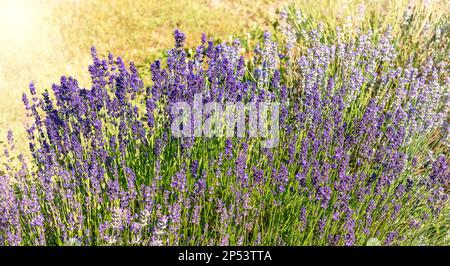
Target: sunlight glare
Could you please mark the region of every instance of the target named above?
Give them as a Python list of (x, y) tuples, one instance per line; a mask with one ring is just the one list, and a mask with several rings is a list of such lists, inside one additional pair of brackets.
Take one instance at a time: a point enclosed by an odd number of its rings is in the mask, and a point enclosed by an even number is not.
[(0, 0), (0, 39), (3, 44), (17, 45), (21, 45), (33, 38), (38, 26), (39, 12), (39, 6), (37, 5), (37, 1), (15, 0)]

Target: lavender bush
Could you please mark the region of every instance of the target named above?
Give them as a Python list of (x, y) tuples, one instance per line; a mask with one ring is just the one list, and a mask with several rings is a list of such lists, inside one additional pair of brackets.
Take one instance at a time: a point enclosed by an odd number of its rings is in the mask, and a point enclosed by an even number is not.
[[(185, 34), (175, 30), (175, 47), (169, 50), (165, 61), (156, 61), (151, 66), (152, 83), (145, 87), (134, 64), (126, 66), (121, 58), (100, 58), (92, 48), (93, 63), (89, 68), (93, 86), (89, 89), (80, 88), (75, 78), (64, 77), (47, 92), (38, 97), (33, 84), (23, 99), (28, 115), (33, 121), (28, 130), (32, 162), (28, 167), (25, 159), (20, 156), (21, 167), (0, 172), (0, 243), (4, 245), (208, 245), (362, 245), (376, 243), (387, 245), (417, 244), (424, 235), (424, 230), (447, 219), (448, 197), (445, 190), (450, 181), (447, 150), (433, 149), (431, 138), (444, 143), (447, 133), (449, 80), (445, 78), (446, 64), (431, 61), (420, 66), (394, 64), (397, 54), (389, 30), (380, 39), (365, 33), (349, 40), (323, 38), (320, 28), (309, 31), (306, 42), (289, 41), (286, 49), (276, 43), (268, 32), (250, 60), (242, 57), (240, 42), (216, 43), (203, 35), (200, 44), (191, 56), (184, 48)], [(276, 148), (262, 148), (260, 138), (243, 137), (175, 138), (169, 128), (173, 119), (169, 109), (174, 102), (184, 101), (193, 105), (194, 94), (202, 93), (204, 102), (280, 102), (280, 142)], [(11, 133), (4, 158), (10, 161), (13, 142)], [(291, 52), (297, 45), (303, 48), (296, 58)]]

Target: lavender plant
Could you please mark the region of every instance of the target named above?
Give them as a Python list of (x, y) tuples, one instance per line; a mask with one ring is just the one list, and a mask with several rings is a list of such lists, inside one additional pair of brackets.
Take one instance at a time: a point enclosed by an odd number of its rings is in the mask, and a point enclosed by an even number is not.
[[(445, 68), (431, 61), (423, 67), (395, 66), (396, 52), (389, 31), (379, 40), (365, 34), (347, 42), (337, 37), (336, 44), (327, 42), (317, 29), (313, 29), (304, 45), (306, 52), (296, 60), (290, 53), (296, 44), (290, 41), (286, 51), (277, 44), (267, 32), (253, 59), (247, 61), (240, 53), (240, 42), (216, 43), (203, 35), (192, 57), (184, 49), (185, 35), (177, 29), (174, 34), (175, 47), (167, 52), (167, 60), (154, 62), (151, 66), (152, 83), (145, 87), (133, 62), (127, 67), (121, 58), (100, 58), (92, 48), (93, 64), (88, 68), (93, 82), (90, 89), (80, 88), (75, 78), (64, 77), (41, 97), (36, 94), (34, 84), (30, 84), (30, 94), (22, 97), (32, 123), (28, 129), (30, 150), (33, 158), (29, 168), (21, 156), (21, 169), (9, 169), (0, 175), (0, 243), (6, 245), (197, 245), (363, 245), (374, 242), (390, 245), (411, 244), (422, 236), (423, 229), (445, 215), (448, 199), (445, 189), (450, 183), (447, 151), (432, 160), (424, 157), (430, 149), (427, 139), (448, 120), (448, 80), (444, 80)], [(169, 110), (174, 103), (182, 101), (194, 105), (194, 94), (203, 94), (203, 102), (280, 102), (280, 142), (276, 148), (262, 148), (261, 138), (252, 138), (247, 131), (243, 137), (175, 138), (170, 131), (173, 115)], [(14, 142), (11, 133), (5, 159)]]

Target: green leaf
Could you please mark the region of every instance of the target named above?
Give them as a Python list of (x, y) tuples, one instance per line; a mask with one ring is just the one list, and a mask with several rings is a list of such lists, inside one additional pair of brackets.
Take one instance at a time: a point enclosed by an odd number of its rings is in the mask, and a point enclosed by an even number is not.
[(366, 246), (381, 246), (381, 242), (376, 238), (371, 238), (367, 241)]

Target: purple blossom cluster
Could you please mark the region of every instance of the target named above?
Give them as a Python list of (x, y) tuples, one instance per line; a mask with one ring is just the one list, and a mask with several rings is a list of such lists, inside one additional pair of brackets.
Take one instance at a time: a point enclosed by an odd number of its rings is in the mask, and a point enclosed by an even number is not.
[[(192, 56), (184, 48), (186, 36), (177, 29), (174, 34), (175, 47), (167, 52), (167, 59), (150, 64), (152, 83), (145, 87), (133, 62), (127, 68), (122, 59), (110, 55), (102, 60), (92, 48), (93, 63), (89, 68), (92, 81), (91, 89), (80, 88), (76, 79), (65, 76), (47, 92), (37, 96), (34, 84), (30, 84), (30, 95), (24, 94), (23, 99), (28, 116), (34, 121), (27, 130), (33, 162), (29, 168), (22, 159), (22, 169), (0, 173), (0, 245), (63, 245), (75, 239), (85, 245), (317, 245), (361, 245), (376, 237), (387, 245), (400, 243), (437, 217), (448, 200), (445, 188), (450, 182), (447, 154), (441, 155), (427, 169), (426, 162), (417, 163), (418, 151), (411, 146), (419, 145), (418, 135), (425, 137), (446, 126), (448, 81), (442, 79), (444, 65), (430, 61), (424, 66), (395, 67), (396, 51), (389, 30), (378, 40), (369, 33), (347, 41), (337, 36), (336, 44), (324, 42), (319, 29), (310, 31), (305, 53), (295, 60), (291, 53), (294, 41), (283, 51), (267, 32), (250, 63), (241, 54), (240, 42), (216, 43), (204, 35)], [(282, 130), (279, 145), (274, 149), (261, 148), (260, 140), (246, 135), (239, 138), (174, 138), (170, 131), (172, 104), (183, 100), (194, 106), (194, 94), (203, 94), (203, 102), (276, 101), (281, 104), (280, 126)]]

